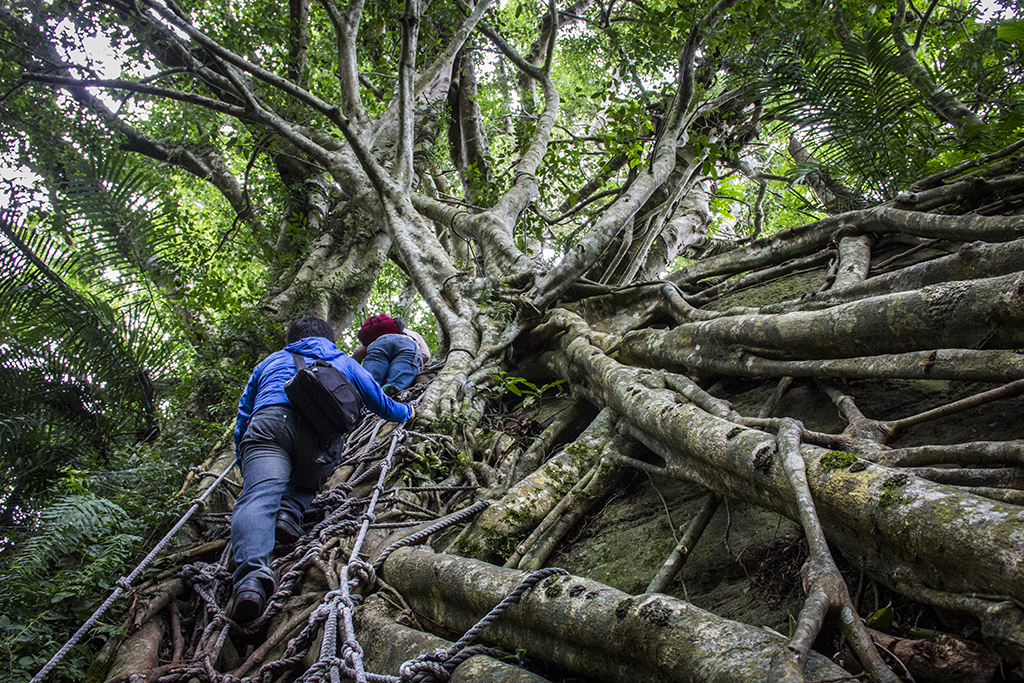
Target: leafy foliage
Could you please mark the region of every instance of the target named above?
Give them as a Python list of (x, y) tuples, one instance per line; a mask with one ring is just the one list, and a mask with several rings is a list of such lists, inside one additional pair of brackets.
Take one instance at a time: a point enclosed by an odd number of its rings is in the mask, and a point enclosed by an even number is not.
[(512, 410), (534, 407), (545, 397), (549, 398), (561, 395), (565, 390), (566, 381), (562, 379), (539, 385), (521, 377), (509, 375), (505, 371), (501, 371), (491, 378), (493, 383), (489, 387), (485, 393), (504, 399), (507, 395), (511, 395), (521, 400), (513, 406)]
[[(201, 97), (225, 97), (222, 85), (163, 63), (147, 47), (155, 41), (100, 5), (40, 4), (24, 37), (0, 21), (0, 81), (17, 85), (0, 97), (0, 147), (9, 165), (37, 173), (47, 187), (43, 199), (17, 197), (0, 221), (0, 471), (15, 473), (15, 484), (0, 497), (0, 506), (21, 505), (39, 524), (11, 527), (18, 554), (0, 550), (0, 623), (12, 676), (27, 673), (85, 609), (163, 517), (145, 503), (165, 497), (184, 463), (194, 462), (230, 414), (249, 369), (284, 336), (257, 303), (277, 274), (295, 271), (322, 229), (310, 220), (307, 180), (324, 168), (250, 119), (139, 93), (88, 101), (84, 89), (61, 91), (19, 80), (66, 63), (72, 76), (91, 77), (108, 68)], [(691, 172), (709, 187), (707, 234), (732, 243), (752, 234), (756, 204), (766, 216), (761, 235), (821, 216), (824, 204), (804, 183), (837, 181), (873, 201), (885, 200), (923, 175), (1017, 136), (1024, 122), (1020, 21), (983, 24), (961, 0), (938, 6), (916, 54), (932, 78), (986, 119), (986, 129), (959, 133), (942, 124), (898, 67), (889, 5), (843, 3), (851, 40), (837, 38), (834, 6), (823, 3), (758, 1), (734, 6), (700, 56), (693, 129), (684, 151), (698, 160)], [(659, 1), (588, 6), (560, 34), (552, 77), (562, 100), (558, 125), (537, 175), (537, 202), (511, 225), (511, 240), (547, 266), (582, 240), (608, 203), (644, 171), (676, 83), (678, 53), (691, 27), (707, 11), (707, 3)], [(338, 101), (337, 37), (320, 4), (312, 3), (305, 55), (309, 68), (297, 69), (289, 13), (270, 0), (230, 4), (198, 1), (181, 10), (225, 47), (330, 102)], [(463, 49), (476, 63), (491, 166), (455, 169), (471, 181), (490, 178), (490, 185), (462, 198), (456, 182), (447, 201), (487, 205), (512, 184), (514, 167), (537, 123), (538, 96), (481, 40)], [(358, 70), (368, 116), (384, 113), (395, 90), (402, 2), (387, 0), (365, 6), (359, 31)], [(362, 314), (380, 311), (403, 317), (436, 348), (435, 323), (396, 261), (385, 260), (363, 312), (342, 295), (330, 303), (357, 316), (338, 342), (351, 349)], [(545, 6), (513, 0), (493, 7), (486, 21), (523, 55), (530, 52)], [(436, 56), (460, 18), (460, 3), (435, 3), (420, 25), (418, 64), (427, 64)], [(761, 108), (772, 125), (738, 141), (728, 116), (706, 103), (734, 89)], [(333, 129), (322, 113), (301, 110), (293, 97), (268, 86), (256, 97), (313, 138)], [(500, 373), (489, 389), (504, 407), (524, 407), (562, 388)], [(417, 111), (424, 154), (438, 165), (436, 176), (454, 175), (430, 129), (444, 127), (443, 106)], [(232, 175), (257, 220), (247, 223), (211, 179)], [(514, 304), (480, 296), (481, 327), (515, 319)], [(109, 150), (142, 148), (163, 164), (156, 172)], [(172, 156), (193, 154), (209, 165), (207, 173), (173, 171)], [(813, 149), (814, 162), (794, 163), (785, 150), (791, 134)], [(749, 159), (776, 182), (768, 191), (736, 169)], [(90, 37), (109, 40), (116, 61), (89, 53)], [(488, 276), (476, 254), (457, 266), (470, 277)], [(443, 415), (437, 427), (460, 430), (471, 417), (458, 413)], [(183, 437), (152, 442), (158, 422), (165, 433)], [(427, 459), (427, 469), (464, 467)], [(52, 43), (46, 27), (66, 27)], [(589, 203), (577, 207), (590, 180)], [(639, 210), (662, 211), (655, 201)]]
[(890, 36), (878, 31), (836, 53), (806, 58), (794, 52), (773, 64), (769, 82), (784, 91), (770, 112), (777, 119), (791, 124), (815, 144), (814, 154), (824, 168), (820, 170), (807, 169), (803, 172), (830, 173), (843, 180), (855, 191), (872, 196), (878, 201), (890, 199), (898, 191), (924, 175), (928, 162), (936, 151), (934, 123), (917, 92), (898, 74), (896, 63), (899, 59)]
[[(14, 476), (0, 497), (0, 615), (0, 650), (12, 680), (27, 680), (94, 609), (115, 580), (137, 559), (143, 542), (178, 509), (152, 505), (177, 490), (184, 467), (197, 462), (221, 433), (226, 413), (220, 400), (211, 400), (198, 415), (188, 408), (202, 377), (221, 372), (219, 386), (236, 387), (241, 379), (218, 363), (233, 340), (202, 333), (199, 321), (213, 322), (232, 314), (232, 297), (206, 294), (224, 288), (199, 279), (231, 277), (231, 271), (218, 271), (202, 244), (179, 229), (182, 217), (175, 195), (156, 175), (114, 154), (88, 164), (83, 156), (49, 203), (32, 202), (24, 194), (0, 215), (0, 470)], [(80, 679), (89, 646), (79, 645), (65, 664), (71, 678)], [(119, 621), (116, 612), (98, 634), (110, 633)], [(204, 364), (198, 348), (217, 360)], [(196, 310), (215, 300), (220, 309)], [(170, 438), (153, 442), (161, 428)], [(253, 271), (235, 270), (243, 278)], [(194, 267), (203, 258), (208, 268)], [(191, 380), (178, 382), (180, 372)]]
[(116, 254), (105, 262), (112, 265), (125, 265), (115, 257), (122, 246), (98, 240), (86, 243), (93, 249), (72, 249), (51, 234), (46, 223), (38, 218), (31, 233), (9, 212), (0, 218), (0, 230), (6, 238), (0, 246), (0, 353), (0, 415), (4, 421), (4, 463), (22, 471), (32, 471), (39, 460), (57, 462), (45, 455), (50, 441), (80, 450), (107, 449), (130, 433), (143, 439), (157, 428), (153, 380), (181, 360), (182, 347), (150, 301), (122, 294), (104, 279), (104, 254)]
[[(13, 534), (15, 544), (0, 553), (0, 644), (0, 656), (11, 676), (0, 680), (28, 680), (114, 588), (114, 582), (141, 558), (143, 538), (159, 534), (188, 505), (186, 500), (167, 505), (154, 505), (152, 501), (169, 499), (180, 484), (183, 466), (197, 461), (213, 437), (191, 427), (192, 444), (176, 447), (169, 441), (160, 449), (145, 445), (112, 452), (101, 463), (97, 457), (83, 459), (77, 469), (66, 468), (43, 496), (34, 498), (36, 525)], [(68, 678), (79, 680), (89, 660), (87, 644), (76, 647), (62, 668)], [(101, 636), (115, 633), (123, 606), (116, 606), (94, 633)]]

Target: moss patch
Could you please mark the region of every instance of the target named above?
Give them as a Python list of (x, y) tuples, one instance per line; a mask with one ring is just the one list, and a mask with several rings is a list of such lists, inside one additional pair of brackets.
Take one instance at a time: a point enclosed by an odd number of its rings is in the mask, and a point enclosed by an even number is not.
[(560, 597), (563, 593), (562, 583), (559, 579), (559, 577), (549, 577), (544, 583), (545, 595), (552, 599)]
[(850, 467), (857, 462), (857, 458), (854, 454), (846, 452), (833, 450), (824, 455), (820, 460), (820, 465), (825, 471), (829, 472)]

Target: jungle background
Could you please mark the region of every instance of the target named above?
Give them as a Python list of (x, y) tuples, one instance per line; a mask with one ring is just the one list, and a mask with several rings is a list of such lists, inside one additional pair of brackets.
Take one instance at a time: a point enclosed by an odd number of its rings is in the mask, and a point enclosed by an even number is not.
[[(801, 680), (809, 647), (832, 659), (808, 662), (807, 680), (832, 679), (865, 667), (873, 680), (1016, 680), (1023, 662), (1024, 14), (1020, 2), (0, 1), (0, 652), (7, 681), (29, 680), (231, 458), (231, 426), (238, 397), (254, 364), (283, 343), (283, 330), (295, 316), (319, 315), (352, 347), (365, 314), (401, 315), (437, 351), (420, 382), (404, 395), (422, 414), (405, 435), (381, 514), (412, 528), (486, 499), (492, 506), (469, 521), (430, 539), (436, 552), (463, 559), (456, 573), (568, 568), (574, 578), (548, 579), (525, 620), (489, 637), (549, 680)], [(200, 561), (216, 565), (224, 546), (226, 489), (146, 578), (69, 653), (50, 680), (100, 679), (157, 671), (210, 680), (244, 668), (255, 647), (251, 632), (212, 647), (199, 632), (229, 628), (206, 613), (198, 593), (182, 583), (169, 605), (145, 612), (172, 569)], [(523, 636), (557, 627), (537, 626), (555, 602), (619, 590), (616, 607), (597, 611), (622, 617), (635, 595), (663, 595), (641, 605), (625, 666)], [(669, 671), (638, 644), (693, 602), (719, 651), (740, 642), (731, 670), (709, 673), (700, 657)], [(446, 616), (437, 596), (416, 596), (414, 576), (449, 557), (402, 549), (381, 576), (403, 596), (402, 629), (419, 620), (456, 641), (466, 616)], [(281, 556), (306, 574), (259, 637), (281, 632), (279, 660), (311, 596), (334, 584), (325, 566)], [(583, 653), (620, 638), (613, 624), (561, 618)], [(679, 573), (652, 580), (676, 545), (690, 558)], [(389, 436), (370, 427), (350, 439), (351, 450)], [(330, 495), (306, 523), (312, 545)], [(851, 627), (843, 608), (854, 607), (873, 632)], [(719, 616), (758, 628), (727, 631)], [(335, 492), (358, 465), (336, 473)]]

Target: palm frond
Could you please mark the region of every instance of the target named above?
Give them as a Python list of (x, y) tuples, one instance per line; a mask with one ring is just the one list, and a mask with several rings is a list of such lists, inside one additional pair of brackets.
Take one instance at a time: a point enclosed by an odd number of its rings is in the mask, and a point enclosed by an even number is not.
[[(106, 221), (107, 227), (95, 227), (83, 217), (78, 236), (90, 234), (96, 238), (66, 240), (37, 216), (22, 217), (13, 210), (0, 211), (0, 414), (11, 432), (4, 440), (3, 463), (18, 466), (20, 472), (43, 474), (85, 452), (101, 452), (139, 434), (154, 432), (156, 420), (154, 381), (175, 368), (182, 355), (182, 326), (166, 312), (171, 309), (145, 266), (156, 263), (168, 230), (146, 223), (146, 211), (118, 208), (115, 201), (127, 201), (147, 185), (144, 175), (113, 168), (108, 174), (127, 180), (127, 189), (88, 180), (81, 186), (105, 191), (81, 191), (80, 196), (100, 197), (103, 201), (92, 205), (93, 216)], [(43, 420), (26, 419), (22, 416), (40, 416)]]
[(892, 197), (901, 189), (922, 175), (934, 148), (934, 121), (919, 93), (901, 76), (894, 65), (899, 56), (889, 34), (879, 31), (844, 45), (843, 51), (819, 58), (806, 56), (793, 49), (786, 58), (775, 63), (761, 86), (765, 95), (771, 94), (775, 103), (768, 111), (771, 116), (796, 128), (824, 170), (857, 191), (881, 201)]
[[(154, 301), (168, 294), (177, 273), (171, 252), (176, 240), (177, 207), (172, 195), (160, 189), (156, 178), (146, 168), (129, 166), (127, 156), (111, 154), (95, 163), (83, 160), (76, 174), (69, 179), (61, 199), (63, 212), (80, 218), (72, 231), (74, 240), (90, 242), (90, 249), (81, 252), (95, 282), (106, 284), (107, 298), (115, 300), (129, 284), (141, 286)], [(113, 272), (117, 278), (106, 277)]]

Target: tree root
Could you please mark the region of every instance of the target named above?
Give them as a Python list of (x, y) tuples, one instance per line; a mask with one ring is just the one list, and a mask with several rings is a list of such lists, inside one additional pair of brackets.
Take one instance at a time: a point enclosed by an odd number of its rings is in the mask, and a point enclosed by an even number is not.
[(241, 678), (258, 667), (264, 662), (271, 651), (304, 625), (311, 614), (320, 604), (323, 598), (323, 593), (303, 593), (302, 598), (296, 601), (299, 605), (291, 605), (292, 609), (281, 612), (285, 616), (278, 623), (271, 627), (270, 632), (265, 640), (238, 668), (231, 672), (233, 677)]
[(892, 432), (887, 429), (885, 423), (867, 418), (856, 405), (854, 398), (844, 393), (832, 383), (819, 380), (818, 384), (822, 391), (829, 397), (840, 413), (847, 420), (848, 426), (843, 434), (860, 441), (880, 446), (885, 444), (892, 438)]
[(770, 418), (785, 394), (793, 383), (793, 378), (788, 376), (780, 378), (771, 394), (759, 411), (757, 417), (761, 419)]
[(561, 411), (545, 429), (542, 433), (535, 438), (527, 450), (515, 465), (511, 484), (520, 481), (538, 468), (546, 455), (556, 441), (568, 430), (574, 427), (576, 423), (586, 415), (588, 411), (583, 405), (573, 401), (566, 410)]
[[(543, 567), (554, 548), (579, 520), (587, 514), (593, 506), (614, 488), (622, 478), (622, 470), (608, 459), (602, 459), (580, 483), (582, 487), (578, 490), (575, 486), (531, 534), (534, 540), (531, 546), (529, 537), (521, 547), (525, 545), (525, 552), (515, 566), (520, 569), (535, 570)], [(613, 442), (608, 451), (630, 452), (632, 448), (627, 444), (621, 444), (618, 449)]]
[(649, 583), (645, 592), (650, 593), (663, 592), (686, 562), (688, 556), (700, 538), (718, 507), (722, 499), (718, 494), (710, 492), (705, 495), (702, 507), (686, 526), (682, 537), (654, 578)]
[(165, 624), (163, 619), (150, 619), (141, 628), (130, 636), (121, 644), (114, 661), (108, 672), (108, 682), (113, 683), (123, 683), (128, 680), (134, 675), (148, 672), (157, 667), (159, 663), (159, 652), (165, 630)]
[(510, 489), (505, 496), (475, 518), (473, 524), (464, 531), (454, 543), (461, 553), (491, 561), (502, 560), (513, 552), (520, 539), (525, 537), (557, 504), (564, 496), (566, 483), (581, 479), (599, 459), (598, 447), (602, 452), (607, 442), (614, 438), (614, 424), (611, 410), (600, 413), (576, 441), (548, 460), (542, 467)]
[(1018, 467), (1009, 468), (907, 468), (905, 471), (923, 479), (937, 483), (964, 487), (993, 489), (1024, 490), (1024, 468)]
[[(778, 637), (758, 628), (723, 619), (676, 598), (658, 594), (632, 596), (599, 583), (575, 576), (551, 577), (531, 590), (480, 635), (482, 640), (509, 650), (523, 649), (560, 667), (616, 683), (634, 683), (639, 680), (666, 683), (683, 680), (699, 683), (764, 683), (772, 653), (781, 646)], [(418, 614), (450, 631), (463, 632), (519, 584), (523, 573), (460, 557), (438, 554), (424, 548), (404, 548), (394, 553), (382, 567), (382, 576), (401, 593)], [(806, 669), (815, 680), (841, 678), (847, 673), (819, 654), (809, 654)]]
[[(372, 596), (356, 612), (357, 637), (364, 649), (364, 660), (367, 670), (376, 673), (396, 675), (401, 665), (423, 653), (449, 649), (454, 643), (411, 628), (400, 622), (408, 621), (408, 617), (399, 616), (398, 623), (389, 614), (389, 606), (380, 597)], [(492, 681), (496, 683), (548, 683), (547, 679), (520, 668), (483, 655), (474, 655), (462, 663), (451, 672), (450, 683), (468, 683), (476, 681)]]
[(930, 445), (889, 450), (882, 455), (878, 462), (891, 467), (916, 467), (943, 464), (956, 464), (962, 467), (1009, 465), (1024, 465), (1024, 440), (1012, 440), (995, 442), (990, 441), (943, 445)]
[(772, 658), (769, 683), (802, 683), (804, 679), (804, 668), (810, 648), (829, 612), (839, 612), (840, 627), (864, 669), (876, 683), (899, 683), (899, 679), (885, 663), (877, 651), (865, 627), (857, 615), (845, 582), (833, 560), (815, 510), (806, 475), (806, 467), (800, 451), (800, 425), (795, 420), (785, 419), (778, 435), (780, 453), (783, 458), (785, 471), (796, 496), (800, 519), (809, 544), (809, 556), (802, 570), (807, 598), (799, 616), (796, 628), (791, 640), (784, 648), (780, 648)]

